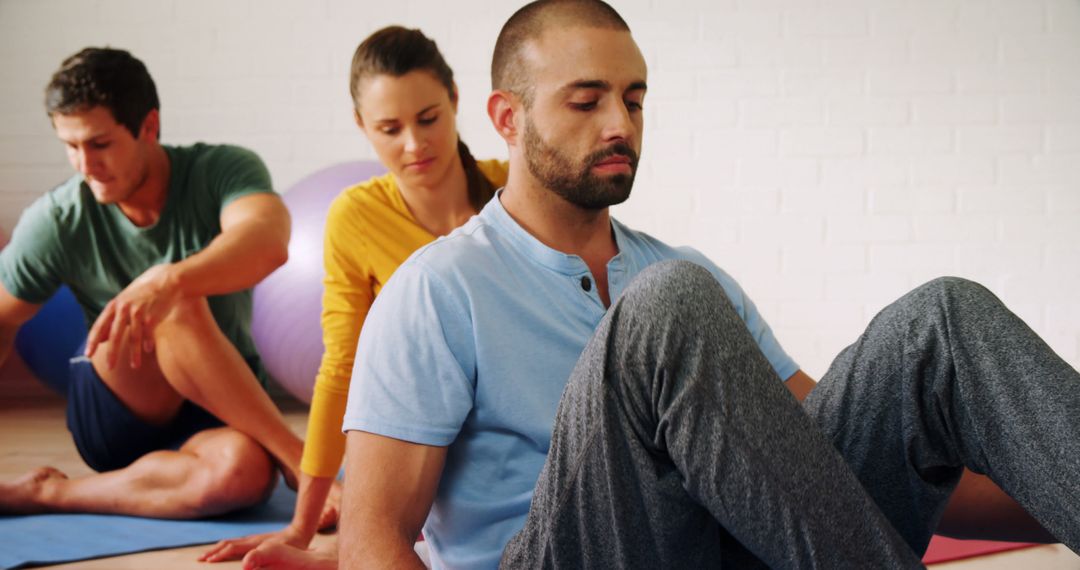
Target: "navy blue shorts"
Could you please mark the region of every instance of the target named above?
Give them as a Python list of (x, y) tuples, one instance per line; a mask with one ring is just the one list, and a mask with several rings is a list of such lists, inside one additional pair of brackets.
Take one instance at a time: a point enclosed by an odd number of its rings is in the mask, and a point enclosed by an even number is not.
[(156, 426), (139, 419), (121, 402), (95, 371), (90, 360), (83, 355), (84, 347), (80, 348), (70, 362), (67, 408), (67, 424), (79, 452), (86, 464), (96, 471), (101, 472), (123, 468), (149, 452), (165, 449), (176, 450), (196, 432), (224, 425), (220, 420), (190, 401), (185, 401), (174, 419), (166, 425)]

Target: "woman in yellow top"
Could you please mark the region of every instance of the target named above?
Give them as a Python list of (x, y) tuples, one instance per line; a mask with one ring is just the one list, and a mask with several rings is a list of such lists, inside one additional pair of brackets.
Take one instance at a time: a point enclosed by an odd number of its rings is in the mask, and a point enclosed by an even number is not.
[(321, 324), (325, 348), (315, 386), (303, 456), (297, 507), (291, 524), (281, 531), (219, 542), (199, 559), (212, 562), (236, 559), (265, 542), (306, 549), (322, 520), (337, 514), (322, 514), (344, 454), (345, 440), (341, 428), (358, 338), (369, 308), (382, 287), (401, 263), (415, 250), (463, 224), (483, 206), (506, 181), (507, 164), (496, 160), (476, 162), (456, 131), (457, 90), (451, 70), (432, 41), (419, 31), (395, 26), (379, 30), (359, 44), (352, 61), (350, 87), (355, 107), (355, 120), (390, 173), (347, 188), (331, 203), (326, 222), (324, 251), (325, 277)]

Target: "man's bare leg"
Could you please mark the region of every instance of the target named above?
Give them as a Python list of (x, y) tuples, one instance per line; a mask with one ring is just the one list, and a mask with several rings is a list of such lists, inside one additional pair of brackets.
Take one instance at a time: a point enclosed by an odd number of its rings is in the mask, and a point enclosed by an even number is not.
[(177, 451), (166, 450), (151, 452), (124, 469), (72, 479), (55, 469), (46, 467), (37, 469), (12, 483), (0, 483), (0, 512), (27, 514), (45, 512), (85, 512), (185, 519), (216, 515), (258, 503), (266, 497), (276, 480), (276, 471), (266, 452), (251, 438), (231, 428), (215, 428), (196, 433)]
[(278, 463), (290, 484), (295, 483), (302, 450), (302, 442), (286, 425), (282, 416), (239, 353), (218, 328), (205, 298), (178, 301), (154, 331), (155, 352), (143, 355), (139, 368), (131, 368), (129, 354), (121, 354), (114, 369), (108, 366), (109, 345), (104, 343), (92, 358), (94, 367), (105, 383), (136, 416), (151, 423), (165, 423), (175, 414), (183, 400), (187, 399), (205, 409), (227, 425), (249, 436), (266, 449)]

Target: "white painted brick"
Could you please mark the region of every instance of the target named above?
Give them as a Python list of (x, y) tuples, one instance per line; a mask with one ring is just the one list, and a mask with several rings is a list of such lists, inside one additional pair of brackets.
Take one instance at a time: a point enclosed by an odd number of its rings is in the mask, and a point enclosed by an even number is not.
[(1072, 0), (1047, 0), (1048, 30), (1053, 33), (1060, 34), (1080, 34), (1080, 4)]
[(866, 90), (866, 74), (862, 70), (809, 68), (789, 70), (783, 74), (783, 86), (782, 93), (789, 96), (812, 97), (855, 97), (863, 95)]
[(699, 250), (739, 282), (753, 299), (763, 298), (767, 299), (772, 297), (761, 292), (766, 287), (772, 287), (772, 279), (767, 277), (779, 273), (779, 256), (780, 249), (778, 244), (755, 244), (737, 243), (735, 244), (714, 244), (702, 245)]
[(689, 232), (686, 243), (698, 249), (714, 247), (718, 245), (732, 245), (738, 243), (738, 223), (737, 218), (713, 212), (698, 211), (689, 225)]
[(862, 154), (865, 148), (863, 131), (855, 128), (791, 128), (781, 132), (781, 156), (819, 157), (828, 156), (844, 156)]
[(870, 312), (860, 310), (860, 319), (864, 320), (871, 317), (883, 307), (891, 303), (909, 290), (906, 274), (877, 271), (873, 273), (851, 272), (835, 272), (826, 276), (826, 291), (825, 298), (826, 302), (845, 303), (855, 306), (866, 305), (875, 307)]
[(1007, 65), (991, 65), (963, 66), (956, 69), (957, 92), (964, 94), (1038, 93), (1042, 90), (1043, 82), (1043, 66), (1035, 64), (1011, 64)]
[[(730, 37), (742, 35), (757, 37), (778, 37), (781, 32), (781, 11), (765, 9), (748, 11), (716, 10), (707, 10), (702, 17), (702, 29), (706, 38), (710, 36)], [(693, 0), (696, 4), (699, 0)]]
[(871, 13), (871, 35), (899, 36), (908, 36), (947, 33), (954, 29), (957, 17), (956, 10), (952, 4), (926, 0), (877, 3)]
[(785, 276), (789, 278), (754, 280), (735, 274), (734, 276), (752, 299), (769, 299), (769, 303), (775, 305), (779, 310), (773, 312), (780, 314), (784, 313), (782, 307), (789, 302), (797, 302), (807, 305), (816, 305), (824, 295), (824, 278), (815, 275)]
[(822, 184), (826, 186), (852, 186), (869, 187), (907, 184), (909, 178), (909, 162), (908, 158), (888, 157), (866, 157), (864, 158), (830, 158), (821, 160), (822, 172)]
[(864, 319), (861, 308), (847, 301), (835, 301), (811, 303), (797, 300), (781, 303), (777, 320), (786, 326), (808, 328), (821, 327), (827, 323), (831, 330), (858, 330), (864, 326)]
[(968, 184), (966, 185), (993, 184), (995, 180), (995, 166), (993, 158), (980, 156), (918, 156), (912, 158), (912, 182), (916, 185)]
[(812, 185), (817, 183), (819, 177), (817, 161), (812, 159), (792, 158), (746, 157), (738, 159), (738, 183), (742, 185), (761, 186), (777, 186)]
[(1051, 185), (1075, 184), (1076, 180), (1080, 179), (1080, 163), (1075, 156), (1063, 155), (1047, 155), (1034, 157), (1014, 156), (1004, 156), (998, 159), (999, 183), (1005, 185), (1028, 185), (1032, 184)]
[(782, 272), (795, 276), (820, 273), (828, 274), (841, 272), (848, 273), (860, 273), (865, 272), (868, 266), (867, 247), (862, 245), (842, 245), (832, 244), (828, 245), (793, 243), (782, 246), (781, 255)]
[(997, 61), (998, 47), (997, 37), (980, 30), (976, 32), (924, 35), (917, 35), (911, 38), (911, 51), (910, 60), (913, 64), (926, 65), (954, 65), (959, 66), (992, 64)]
[(1038, 34), (1036, 35), (1009, 35), (1001, 38), (1002, 46), (1002, 60), (1006, 63), (1022, 63), (1075, 65), (1080, 64), (1080, 37), (1072, 34)]
[(1069, 153), (1080, 152), (1080, 125), (1071, 125), (1063, 126), (1051, 125), (1046, 127), (1047, 139), (1046, 151), (1050, 153)]
[(900, 66), (876, 67), (868, 71), (869, 93), (873, 95), (908, 95), (941, 94), (950, 93), (953, 89), (953, 72), (949, 67), (922, 65), (904, 65)]
[[(1075, 183), (1065, 186), (1056, 186), (1049, 189), (1049, 196), (1048, 211), (1052, 214), (1080, 214), (1080, 188)], [(1077, 160), (1080, 160), (1080, 155), (1073, 157)], [(1078, 230), (1075, 235), (1080, 236), (1080, 230)], [(1080, 262), (1080, 257), (1076, 257), (1076, 261)], [(1076, 267), (1080, 268), (1080, 263), (1077, 263)]]
[(814, 8), (808, 8), (787, 10), (784, 14), (784, 29), (786, 34), (792, 36), (863, 36), (867, 34), (868, 28), (868, 17), (866, 11), (858, 5), (852, 5), (847, 9), (840, 11), (827, 11)]
[(820, 125), (824, 123), (825, 112), (823, 103), (820, 99), (812, 98), (756, 98), (740, 100), (739, 105), (739, 114), (740, 124), (751, 127), (782, 127), (796, 125)]
[(1045, 92), (1050, 95), (1059, 95), (1064, 94), (1075, 95), (1080, 94), (1080, 75), (1071, 73), (1071, 69), (1062, 69), (1058, 67), (1047, 73), (1045, 80)]
[(691, 154), (688, 149), (683, 154), (673, 151), (671, 146), (657, 143), (654, 139), (646, 142), (644, 156), (649, 160), (655, 179), (658, 183), (685, 186), (693, 186), (699, 184), (707, 184), (715, 187), (734, 186), (737, 180), (736, 170), (737, 158), (719, 158), (708, 160), (685, 160)]
[(712, 128), (728, 126), (734, 126), (738, 119), (738, 112), (734, 100), (698, 100), (679, 102), (659, 102), (651, 106), (655, 113), (658, 127), (665, 129), (690, 130), (696, 127), (703, 128)]
[(0, 136), (0, 166), (59, 166), (68, 165), (63, 145), (54, 135), (44, 134), (42, 135)]
[[(734, 69), (723, 69), (717, 70), (707, 69), (700, 73), (698, 81), (700, 92), (703, 97), (732, 97), (737, 98), (759, 96), (768, 96), (780, 94), (778, 70), (766, 68), (739, 68)], [(650, 97), (654, 88), (650, 84)]]
[(750, 215), (740, 216), (739, 235), (741, 241), (750, 244), (771, 244), (784, 245), (792, 243), (820, 243), (822, 239), (824, 230), (824, 221), (822, 217), (799, 214), (783, 214), (779, 215), (760, 216)]
[(946, 124), (953, 125), (976, 124), (988, 124), (997, 122), (997, 98), (988, 96), (926, 96), (915, 99), (913, 103), (913, 112), (914, 122), (924, 124)]
[(790, 39), (785, 38), (777, 39), (765, 37), (739, 37), (736, 46), (737, 60), (740, 65), (757, 66), (761, 65), (770, 66), (785, 65), (804, 66), (821, 65), (823, 58), (822, 39), (809, 37)]
[(961, 216), (949, 215), (923, 215), (914, 219), (914, 240), (924, 242), (967, 243), (991, 243), (996, 240), (998, 233), (998, 221), (996, 216), (970, 214)]
[(865, 212), (866, 206), (865, 190), (854, 186), (848, 187), (790, 186), (782, 189), (780, 211), (786, 213), (796, 213), (830, 215), (837, 214), (861, 214)]
[(914, 188), (903, 186), (889, 186), (874, 188), (869, 191), (868, 206), (869, 212), (875, 214), (947, 214), (956, 212), (956, 193), (952, 188), (920, 185)]
[(901, 155), (924, 154), (939, 154), (948, 153), (953, 150), (953, 130), (947, 127), (905, 127), (893, 128), (883, 127), (869, 129), (868, 136), (868, 150), (870, 155)]
[(873, 274), (884, 273), (892, 273), (909, 275), (916, 270), (922, 270), (929, 271), (935, 274), (943, 274), (951, 272), (955, 266), (954, 257), (954, 249), (936, 244), (920, 244), (916, 243), (888, 244), (883, 243), (869, 245), (869, 272)]
[(734, 66), (737, 62), (736, 48), (731, 41), (719, 38), (711, 37), (705, 43), (690, 43), (683, 41), (675, 41), (657, 42), (655, 51), (657, 67), (663, 69), (685, 70), (691, 69), (727, 67)]
[(902, 125), (910, 122), (910, 104), (907, 99), (901, 98), (831, 98), (828, 102), (828, 124), (839, 126), (861, 126)]
[[(1075, 240), (1071, 242), (1056, 242), (1047, 244), (1045, 248), (1045, 267), (1049, 270), (1056, 272), (1060, 272), (1071, 279), (1080, 278), (1080, 244)], [(1080, 320), (1078, 320), (1073, 323), (1074, 328)]]
[[(1001, 279), (1000, 296), (1012, 310), (1026, 320), (1032, 321), (1041, 320), (1041, 311), (1022, 308), (1030, 305), (1022, 301), (1026, 299), (1038, 299), (1047, 304), (1065, 302), (1071, 302), (1075, 300), (1077, 288), (1080, 284), (1074, 280), (1054, 279), (1042, 274), (1012, 274)], [(1040, 326), (1034, 322), (1033, 328)]]
[(1006, 123), (1080, 123), (1080, 93), (1073, 95), (1025, 95), (1005, 96), (1001, 98), (1002, 121)]
[(872, 36), (866, 37), (830, 38), (824, 41), (824, 61), (826, 65), (891, 66), (909, 63), (908, 49), (909, 38), (900, 36)]
[(993, 214), (998, 212), (1011, 214), (1041, 214), (1047, 211), (1048, 195), (1048, 190), (1043, 187), (1029, 185), (1020, 187), (1002, 186), (970, 187), (958, 189), (959, 214)]
[[(647, 109), (659, 102), (686, 101), (696, 99), (698, 92), (697, 85), (698, 81), (697, 74), (693, 71), (657, 69), (659, 70), (650, 70), (648, 79), (649, 87), (648, 93), (645, 99)], [(484, 82), (477, 82), (483, 86), (484, 95), (487, 95), (490, 73), (484, 73)], [(716, 95), (724, 96), (729, 94), (721, 92)]]
[(1043, 270), (1041, 246), (1034, 244), (1000, 243), (987, 248), (987, 244), (967, 244), (955, 246), (956, 259), (954, 269), (957, 274), (966, 275), (988, 275), (1031, 274)]
[(981, 154), (1027, 153), (1032, 154), (1040, 152), (1043, 146), (1044, 128), (1032, 126), (995, 126), (991, 127), (971, 126), (957, 129), (957, 151), (962, 153)]
[(721, 215), (737, 217), (744, 214), (762, 215), (775, 214), (779, 211), (779, 192), (776, 188), (758, 187), (718, 188), (705, 184), (694, 193), (698, 210), (702, 213), (714, 217)]
[(986, 33), (1002, 32), (1019, 33), (1037, 33), (1045, 30), (1042, 2), (1019, 2), (1007, 1), (993, 2), (991, 7), (983, 0), (965, 1), (959, 8), (957, 23), (959, 30)]
[(710, 160), (716, 157), (774, 157), (778, 155), (778, 132), (773, 129), (755, 129), (729, 128), (727, 129), (701, 129), (695, 132), (693, 140), (695, 156), (703, 159)]
[(1077, 243), (1078, 236), (1080, 231), (1077, 227), (1075, 215), (1054, 212), (1049, 215), (1024, 215), (1018, 214), (1005, 217), (1001, 220), (1002, 230), (1002, 240), (1006, 242), (1067, 243)]
[(829, 217), (826, 229), (828, 243), (849, 244), (855, 244), (859, 243), (870, 244), (896, 242), (903, 242), (912, 239), (912, 231), (910, 218), (903, 216), (866, 215), (838, 215)]

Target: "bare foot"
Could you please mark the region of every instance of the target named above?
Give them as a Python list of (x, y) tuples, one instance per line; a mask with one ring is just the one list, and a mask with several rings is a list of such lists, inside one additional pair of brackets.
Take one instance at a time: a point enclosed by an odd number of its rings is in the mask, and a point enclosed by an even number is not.
[(43, 501), (44, 494), (52, 481), (59, 480), (65, 480), (69, 477), (54, 467), (41, 467), (31, 471), (15, 480), (9, 483), (0, 483), (0, 513), (13, 514), (32, 514), (44, 512), (48, 510), (47, 506)]

